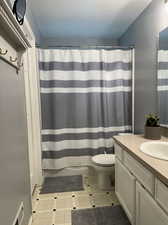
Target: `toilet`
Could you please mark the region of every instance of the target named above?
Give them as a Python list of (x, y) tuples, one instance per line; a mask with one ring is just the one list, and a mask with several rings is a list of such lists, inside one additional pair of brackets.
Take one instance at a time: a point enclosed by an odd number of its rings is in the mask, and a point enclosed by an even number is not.
[(96, 172), (97, 176), (97, 180), (98, 188), (102, 190), (109, 190), (113, 188), (114, 187), (115, 171), (115, 155), (113, 154), (100, 154), (92, 157), (92, 160), (93, 166)]

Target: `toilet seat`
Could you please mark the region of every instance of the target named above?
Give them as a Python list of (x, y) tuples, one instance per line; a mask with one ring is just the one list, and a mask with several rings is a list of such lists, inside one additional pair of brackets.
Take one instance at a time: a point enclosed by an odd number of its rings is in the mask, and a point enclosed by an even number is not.
[(96, 155), (92, 157), (92, 159), (93, 163), (94, 163), (99, 166), (104, 167), (109, 167), (114, 165), (115, 163), (115, 155), (113, 154), (99, 154), (101, 155)]

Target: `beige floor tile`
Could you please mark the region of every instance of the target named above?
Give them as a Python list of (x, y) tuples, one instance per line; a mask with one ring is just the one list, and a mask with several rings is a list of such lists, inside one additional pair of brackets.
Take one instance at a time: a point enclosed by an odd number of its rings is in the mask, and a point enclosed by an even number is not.
[[(98, 189), (96, 182), (96, 176), (87, 177), (83, 177), (84, 189), (83, 191), (75, 192), (69, 192), (55, 193), (49, 194), (39, 195), (40, 188), (37, 189), (33, 198), (33, 210), (37, 212), (33, 216), (33, 225), (71, 225), (71, 209), (76, 208), (76, 209), (87, 208), (92, 208), (93, 206), (98, 207), (103, 206), (107, 206), (119, 204), (118, 200), (115, 194), (115, 191), (103, 191)], [(53, 211), (54, 208), (57, 211)]]
[(115, 193), (116, 192), (112, 192), (111, 194), (110, 192), (110, 200), (116, 205), (120, 204), (119, 203), (119, 201)]
[(90, 187), (89, 189), (88, 187), (88, 191), (87, 189), (88, 193), (106, 193), (104, 191), (100, 190), (99, 189), (94, 187)]
[(83, 180), (83, 183), (84, 187), (88, 185), (89, 184), (88, 179), (84, 179), (86, 180)]
[(54, 213), (48, 212), (42, 212), (44, 213), (39, 213), (33, 214), (33, 221), (32, 225), (52, 225), (54, 221)]
[(38, 188), (36, 188), (33, 193), (32, 200), (32, 204), (35, 205), (36, 201), (37, 198), (38, 200), (39, 196), (39, 192)]
[(90, 197), (86, 195), (85, 197), (84, 195), (82, 196), (77, 197), (75, 204), (77, 208), (77, 209), (84, 208), (91, 208), (92, 207), (91, 202), (89, 198)]
[(93, 194), (94, 198), (108, 199), (109, 199), (110, 193), (108, 194), (105, 193), (107, 192), (96, 192), (94, 193)]
[(50, 200), (46, 199), (48, 200), (40, 200), (36, 202), (36, 204), (35, 211), (39, 212), (40, 211), (46, 211), (53, 210), (54, 206), (55, 208), (55, 203), (54, 199), (48, 199)]
[(71, 224), (71, 210), (65, 210), (65, 224)]
[(112, 205), (112, 201), (109, 196), (109, 195), (102, 193), (103, 194), (99, 194), (95, 193), (97, 194), (93, 194), (93, 199), (94, 205), (99, 206), (107, 206)]
[(67, 197), (65, 198), (58, 198), (56, 201), (56, 209), (72, 209), (74, 206), (73, 202), (73, 198), (71, 197)]
[(87, 196), (89, 195), (88, 191), (85, 190), (83, 191), (74, 192), (75, 197), (84, 196), (82, 195)]
[(55, 213), (54, 220), (54, 224), (58, 225), (63, 224), (71, 224), (71, 210), (57, 210)]
[(56, 193), (54, 194), (60, 198), (70, 197), (75, 193), (73, 192), (62, 192), (58, 193)]
[(94, 189), (95, 191), (95, 187), (91, 185), (84, 185), (84, 190), (88, 192), (89, 192)]
[(101, 207), (106, 206), (111, 206), (113, 203), (110, 202), (105, 200), (103, 202), (102, 200), (100, 201), (96, 199), (96, 200), (93, 201), (93, 205), (96, 207), (100, 207), (101, 205)]
[(94, 199), (93, 195), (90, 195), (89, 198), (91, 205), (94, 205)]
[(56, 211), (55, 214), (54, 224), (58, 225), (66, 223), (65, 222), (65, 214), (64, 210), (59, 210), (61, 211)]
[(50, 199), (54, 199), (55, 196), (58, 196), (54, 193), (50, 194), (40, 194), (38, 197), (39, 199), (44, 200)]

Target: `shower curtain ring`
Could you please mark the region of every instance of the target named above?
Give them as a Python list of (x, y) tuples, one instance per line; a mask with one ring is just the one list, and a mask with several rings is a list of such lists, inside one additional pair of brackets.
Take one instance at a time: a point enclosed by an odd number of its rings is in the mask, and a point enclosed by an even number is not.
[(8, 51), (9, 50), (5, 50), (4, 53), (1, 47), (0, 49), (0, 55), (6, 55)]

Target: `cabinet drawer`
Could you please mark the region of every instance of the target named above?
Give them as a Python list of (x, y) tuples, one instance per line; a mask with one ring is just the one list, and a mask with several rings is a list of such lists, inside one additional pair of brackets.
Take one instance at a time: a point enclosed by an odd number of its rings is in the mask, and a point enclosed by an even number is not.
[(126, 167), (130, 170), (141, 183), (153, 196), (154, 194), (154, 175), (141, 164), (126, 152), (124, 150), (124, 163)]
[(157, 179), (156, 178), (155, 187), (155, 198), (156, 200), (164, 210), (168, 213), (168, 186), (167, 186)]
[(114, 146), (115, 152), (115, 156), (121, 161), (123, 161), (123, 150), (119, 145), (115, 143)]

